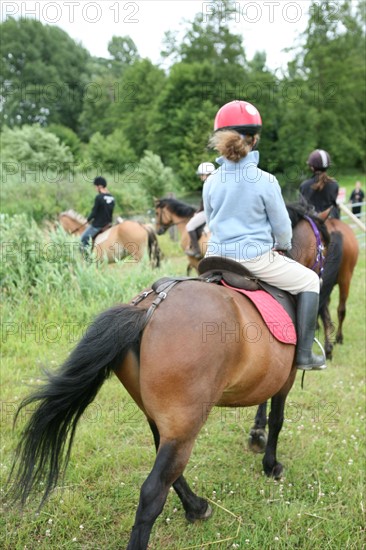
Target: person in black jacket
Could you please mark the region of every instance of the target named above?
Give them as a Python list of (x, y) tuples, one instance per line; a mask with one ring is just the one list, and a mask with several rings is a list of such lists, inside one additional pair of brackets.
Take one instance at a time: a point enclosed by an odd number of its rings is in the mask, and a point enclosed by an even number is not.
[(94, 179), (93, 183), (96, 187), (98, 194), (95, 198), (93, 209), (87, 219), (87, 221), (91, 223), (81, 236), (81, 243), (84, 250), (89, 246), (90, 240), (94, 237), (105, 227), (112, 223), (112, 217), (115, 204), (115, 199), (109, 192), (105, 178), (99, 176)]
[(364, 193), (362, 189), (361, 188), (361, 183), (362, 182), (358, 181), (355, 183), (355, 187), (351, 194), (349, 199), (352, 204), (352, 213), (358, 217), (361, 217), (361, 211), (362, 205), (359, 203), (362, 203), (364, 199)]
[(327, 170), (330, 165), (330, 156), (325, 150), (317, 149), (310, 154), (307, 163), (310, 169), (313, 173), (313, 177), (303, 182), (300, 186), (300, 191), (301, 197), (305, 199), (308, 204), (312, 205), (317, 213), (323, 212), (331, 207), (329, 217), (339, 219), (340, 215), (338, 206), (336, 200), (338, 195), (339, 189), (338, 183), (327, 174)]

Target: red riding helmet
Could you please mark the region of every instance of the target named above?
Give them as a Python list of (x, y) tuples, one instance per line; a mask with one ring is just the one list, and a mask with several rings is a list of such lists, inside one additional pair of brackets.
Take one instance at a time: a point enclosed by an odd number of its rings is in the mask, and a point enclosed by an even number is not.
[(235, 130), (241, 134), (245, 134), (254, 135), (260, 132), (262, 127), (262, 122), (260, 114), (254, 105), (248, 102), (240, 100), (235, 100), (222, 106), (216, 114), (214, 125), (214, 130), (230, 129)]
[(318, 149), (311, 152), (311, 153), (308, 158), (307, 164), (317, 170), (321, 170), (325, 171), (330, 165), (331, 162), (329, 154), (324, 150)]

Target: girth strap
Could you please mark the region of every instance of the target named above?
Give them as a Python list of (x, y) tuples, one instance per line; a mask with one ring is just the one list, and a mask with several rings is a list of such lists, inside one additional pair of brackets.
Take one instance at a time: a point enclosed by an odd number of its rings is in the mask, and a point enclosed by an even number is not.
[(160, 304), (161, 302), (165, 300), (170, 290), (177, 284), (182, 281), (187, 280), (193, 280), (188, 277), (176, 278), (172, 279), (172, 278), (165, 277), (155, 282), (152, 286), (152, 290), (158, 295), (147, 310), (145, 320), (144, 329), (151, 318), (156, 309)]

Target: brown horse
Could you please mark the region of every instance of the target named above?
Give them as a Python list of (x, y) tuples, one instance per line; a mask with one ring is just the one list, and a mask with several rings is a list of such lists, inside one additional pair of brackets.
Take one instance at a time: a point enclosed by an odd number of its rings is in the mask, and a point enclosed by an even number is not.
[(325, 265), (324, 276), (324, 282), (320, 298), (320, 302), (319, 313), (323, 323), (325, 336), (325, 349), (327, 358), (332, 358), (332, 353), (333, 345), (331, 339), (333, 335), (333, 325), (329, 310), (330, 295), (334, 285), (338, 285), (339, 289), (339, 301), (337, 311), (338, 321), (338, 325), (335, 338), (336, 343), (343, 344), (343, 333), (342, 329), (344, 320), (346, 315), (346, 303), (349, 293), (353, 272), (357, 262), (359, 251), (359, 247), (357, 239), (351, 227), (339, 219), (326, 219), (326, 226), (330, 234), (330, 248), (333, 257), (338, 254), (340, 258), (340, 266), (335, 276), (329, 275), (329, 271), (334, 272), (333, 266)]
[[(148, 251), (149, 258), (153, 267), (159, 267), (161, 257), (161, 253), (156, 234), (154, 228), (148, 224), (144, 224), (130, 220), (122, 220), (96, 237), (93, 249), (98, 259), (106, 258), (109, 263), (114, 262), (129, 257), (135, 262), (141, 261), (146, 251)], [(87, 219), (71, 209), (59, 215), (59, 222), (65, 231), (71, 234), (81, 235), (88, 225)]]
[[(323, 283), (320, 291), (319, 312), (323, 324), (325, 341), (324, 346), (327, 359), (331, 359), (333, 347), (332, 341), (333, 327), (329, 311), (330, 295), (335, 285), (339, 285), (338, 326), (335, 343), (343, 343), (342, 325), (346, 314), (346, 301), (348, 297), (352, 275), (358, 258), (359, 248), (357, 239), (352, 229), (345, 223), (338, 219), (328, 219), (330, 209), (322, 213), (318, 214), (318, 218), (324, 221), (329, 234), (329, 238), (327, 246), (327, 253), (322, 274)], [(267, 417), (267, 403), (263, 403), (258, 408), (254, 423), (249, 436), (249, 447), (255, 452), (265, 452), (267, 437), (266, 431)], [(296, 223), (297, 208), (292, 211), (288, 206), (292, 222)], [(311, 268), (311, 261), (310, 257), (303, 263)], [(301, 261), (300, 255), (296, 258)]]
[[(162, 511), (171, 485), (177, 492), (189, 521), (207, 518), (212, 514), (208, 502), (194, 493), (183, 476), (195, 441), (213, 406), (246, 407), (262, 403), (271, 397), (271, 413), (269, 419), (269, 435), (263, 460), (264, 471), (269, 476), (280, 477), (283, 468), (276, 456), (277, 439), (283, 423), (285, 401), (295, 379), (296, 371), (294, 364), (295, 346), (273, 339), (261, 316), (250, 300), (231, 289), (196, 279), (158, 281), (158, 289), (144, 291), (129, 304), (118, 305), (100, 314), (58, 371), (48, 374), (48, 381), (22, 403), (17, 413), (30, 403), (39, 402), (23, 432), (17, 451), (17, 456), (11, 475), (14, 498), (24, 503), (31, 491), (43, 480), (44, 500), (55, 487), (68, 462), (77, 424), (86, 407), (91, 403), (105, 380), (114, 373), (146, 416), (154, 438), (157, 454), (153, 467), (142, 487), (135, 521), (128, 546), (128, 550), (146, 550), (154, 521)], [(294, 229), (294, 246), (305, 262), (314, 262), (317, 247), (313, 231), (307, 221), (301, 220)]]
[[(166, 232), (169, 227), (176, 226), (180, 236), (180, 242), (181, 246), (184, 251), (188, 249), (190, 245), (190, 238), (186, 229), (186, 225), (196, 212), (195, 208), (179, 200), (171, 198), (162, 198), (155, 202), (155, 220), (157, 234), (160, 235)], [(199, 239), (199, 244), (203, 258), (206, 252), (207, 246), (210, 236), (209, 232), (204, 229)], [(196, 272), (200, 260), (191, 256), (187, 256), (188, 259), (187, 274), (188, 276), (191, 272), (193, 268)]]

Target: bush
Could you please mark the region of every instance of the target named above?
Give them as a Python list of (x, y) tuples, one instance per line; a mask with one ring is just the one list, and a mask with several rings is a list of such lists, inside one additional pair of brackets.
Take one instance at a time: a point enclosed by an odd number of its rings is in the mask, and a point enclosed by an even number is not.
[(62, 143), (58, 137), (37, 125), (25, 125), (20, 128), (12, 128), (4, 127), (0, 135), (1, 145), (1, 152), (2, 162), (6, 162), (25, 165), (31, 167), (35, 170), (41, 169), (42, 170), (55, 169), (63, 171), (64, 164), (66, 169), (73, 160), (73, 156), (69, 147)]

